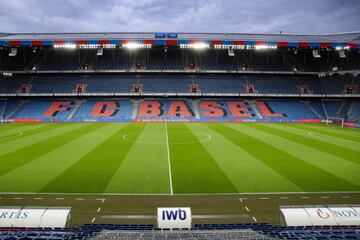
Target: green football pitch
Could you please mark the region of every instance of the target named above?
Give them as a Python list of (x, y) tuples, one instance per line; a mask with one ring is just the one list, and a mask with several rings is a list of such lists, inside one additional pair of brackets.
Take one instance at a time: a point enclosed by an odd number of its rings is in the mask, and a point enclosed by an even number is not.
[(360, 191), (360, 130), (315, 124), (229, 123), (39, 123), (35, 124), (6, 124), (0, 127), (0, 192), (23, 193), (98, 193), (131, 194), (183, 194), (293, 192), (325, 192)]

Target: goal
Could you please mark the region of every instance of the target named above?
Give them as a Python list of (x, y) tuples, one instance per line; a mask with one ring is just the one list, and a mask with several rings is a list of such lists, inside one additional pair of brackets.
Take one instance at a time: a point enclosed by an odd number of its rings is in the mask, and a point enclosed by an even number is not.
[(326, 125), (332, 124), (333, 125), (337, 125), (343, 127), (344, 127), (344, 118), (332, 117), (327, 117), (326, 121)]

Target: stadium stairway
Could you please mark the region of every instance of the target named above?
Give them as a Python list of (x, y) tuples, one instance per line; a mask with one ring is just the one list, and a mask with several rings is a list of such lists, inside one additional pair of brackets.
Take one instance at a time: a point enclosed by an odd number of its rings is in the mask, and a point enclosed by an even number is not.
[(354, 100), (351, 105), (351, 107), (350, 107), (347, 115), (348, 115), (347, 121), (348, 120), (350, 122), (355, 122), (360, 121), (360, 101), (358, 100)]
[(194, 110), (195, 117), (196, 119), (200, 119), (201, 118), (199, 112), (199, 100), (193, 100), (191, 101), (192, 105), (192, 109)]
[(317, 115), (319, 119), (323, 118), (323, 115), (319, 114), (312, 106), (310, 103), (312, 102), (309, 101), (300, 101), (302, 102), (308, 106), (311, 111), (313, 111), (313, 113)]
[(327, 114), (326, 114), (324, 106), (322, 100), (314, 99), (316, 100), (312, 99), (314, 100), (309, 100), (308, 103), (310, 107), (311, 105), (311, 108), (318, 114), (316, 115), (320, 115), (322, 119), (326, 119), (327, 118)]
[(250, 105), (254, 110), (255, 115), (260, 119), (263, 120), (264, 118), (263, 116), (258, 109), (256, 103), (256, 101), (250, 101), (250, 103), (249, 101)]
[(133, 101), (132, 110), (131, 119), (136, 119), (137, 114), (137, 110), (139, 106), (139, 101), (133, 100), (132, 103)]
[(326, 111), (326, 115), (329, 117), (336, 117), (343, 103), (343, 100), (326, 100), (328, 99), (324, 100), (323, 101)]
[(7, 99), (0, 99), (0, 119), (2, 120), (4, 119), (4, 115), (7, 103)]
[(18, 101), (15, 101), (7, 100), (5, 107), (4, 105), (3, 115), (3, 119), (7, 119), (8, 116), (14, 111), (15, 111), (16, 107), (17, 107)]
[[(287, 121), (294, 119), (319, 119), (319, 117), (305, 104), (301, 102), (297, 101), (273, 100), (268, 100), (266, 101), (274, 112), (285, 113), (284, 120)], [(272, 120), (267, 117), (264, 119), (270, 120)]]
[(21, 100), (23, 101), (18, 101), (13, 104), (9, 105), (7, 109), (9, 110), (7, 115), (5, 112), (6, 119), (11, 118), (16, 118), (17, 112), (21, 110), (20, 109), (24, 106), (23, 105), (30, 101), (27, 100)]
[(80, 106), (84, 103), (86, 103), (86, 100), (81, 100), (83, 101), (75, 101), (72, 109), (66, 119), (69, 120), (71, 120), (78, 110)]

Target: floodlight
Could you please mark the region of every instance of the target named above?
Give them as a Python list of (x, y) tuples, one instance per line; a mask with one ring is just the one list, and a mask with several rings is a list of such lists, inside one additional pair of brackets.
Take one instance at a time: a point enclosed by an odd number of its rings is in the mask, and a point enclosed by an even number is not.
[(129, 49), (147, 48), (151, 48), (151, 44), (142, 44), (134, 42), (129, 42), (122, 45), (122, 46)]
[(234, 49), (232, 50), (237, 49), (245, 49), (245, 45), (237, 45), (221, 44), (217, 44), (213, 45), (214, 47), (214, 49)]
[(98, 44), (82, 44), (78, 45), (79, 48), (84, 49), (95, 49), (100, 47), (100, 45)]
[(4, 72), (1, 74), (5, 77), (11, 77), (14, 75), (10, 72)]
[(133, 49), (140, 48), (141, 46), (141, 44), (133, 42), (128, 42), (130, 43), (126, 43), (122, 45), (124, 47), (129, 49)]
[(57, 48), (72, 49), (76, 49), (77, 47), (77, 45), (75, 44), (69, 43), (65, 43), (67, 44), (54, 44), (54, 48), (59, 49)]
[(64, 48), (71, 49), (75, 49), (77, 47), (76, 44), (66, 44), (65, 43)]
[(256, 50), (260, 50), (273, 49), (277, 49), (277, 46), (275, 45), (255, 45), (254, 48)]
[(103, 44), (102, 47), (108, 49), (108, 48), (111, 49), (116, 48), (116, 44)]
[(206, 43), (198, 42), (200, 43), (186, 44), (180, 44), (180, 48), (191, 48), (201, 50), (201, 49), (205, 49), (210, 47), (210, 45)]
[(202, 49), (209, 48), (209, 44), (203, 43), (195, 43), (190, 45), (192, 45), (192, 48), (197, 49)]
[(336, 45), (335, 50), (340, 51), (344, 50), (348, 50), (351, 48), (348, 46), (337, 46)]

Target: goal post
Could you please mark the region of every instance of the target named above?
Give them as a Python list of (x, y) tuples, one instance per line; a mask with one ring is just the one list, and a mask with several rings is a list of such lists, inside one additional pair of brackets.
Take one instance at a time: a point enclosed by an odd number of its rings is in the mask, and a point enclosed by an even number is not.
[(11, 123), (6, 119), (5, 119), (0, 116), (0, 126), (2, 126), (8, 123)]
[(330, 125), (335, 125), (339, 126), (344, 127), (344, 122), (345, 122), (344, 118), (332, 117), (327, 117), (326, 121), (326, 125), (332, 124)]

